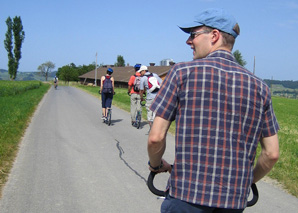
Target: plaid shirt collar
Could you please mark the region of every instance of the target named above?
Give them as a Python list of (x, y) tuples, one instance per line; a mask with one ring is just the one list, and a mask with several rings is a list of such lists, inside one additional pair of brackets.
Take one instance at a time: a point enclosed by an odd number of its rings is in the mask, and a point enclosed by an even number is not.
[(217, 50), (213, 52), (211, 52), (208, 56), (207, 54), (206, 59), (211, 58), (224, 58), (231, 61), (236, 62), (237, 62), (234, 56), (231, 52), (224, 50)]

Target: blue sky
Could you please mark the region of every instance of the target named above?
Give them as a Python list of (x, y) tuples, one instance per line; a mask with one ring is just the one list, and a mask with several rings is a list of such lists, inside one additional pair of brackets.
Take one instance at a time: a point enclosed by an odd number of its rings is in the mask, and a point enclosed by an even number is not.
[(140, 0), (111, 0), (107, 1), (97, 0), (11, 0), (7, 1), (1, 0), (0, 15), (0, 69), (7, 69), (7, 53), (4, 47), (5, 34), (7, 30), (6, 21), (7, 17), (21, 16), (26, 37), (22, 49), (22, 57), (20, 61), (19, 71), (36, 71), (38, 66), (47, 61), (52, 61), (56, 66), (55, 70), (65, 65), (72, 63), (79, 65), (87, 65), (95, 62), (96, 51), (98, 55), (98, 64), (115, 64), (118, 55), (122, 55), (127, 63), (131, 64), (140, 63), (147, 65), (151, 62), (159, 64), (162, 59), (171, 58), (176, 62), (192, 60), (192, 51), (185, 42), (188, 36), (179, 29), (177, 25), (192, 21), (193, 17), (203, 9), (215, 7), (222, 8), (230, 12), (237, 20), (240, 26), (241, 32), (236, 41), (233, 51), (239, 50), (247, 63), (246, 67), (253, 72), (254, 56), (256, 59), (255, 72), (257, 76), (263, 79), (288, 80), (298, 80), (298, 44), (297, 40), (298, 30), (298, 0), (237, 0), (152, 0), (148, 1)]

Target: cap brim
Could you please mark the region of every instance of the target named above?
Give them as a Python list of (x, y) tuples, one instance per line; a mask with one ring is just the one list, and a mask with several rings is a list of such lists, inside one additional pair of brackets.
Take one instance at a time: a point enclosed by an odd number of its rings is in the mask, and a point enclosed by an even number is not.
[(203, 26), (204, 24), (196, 22), (191, 22), (193, 23), (186, 24), (179, 26), (178, 26), (182, 31), (186, 33), (190, 33), (192, 29), (196, 27)]

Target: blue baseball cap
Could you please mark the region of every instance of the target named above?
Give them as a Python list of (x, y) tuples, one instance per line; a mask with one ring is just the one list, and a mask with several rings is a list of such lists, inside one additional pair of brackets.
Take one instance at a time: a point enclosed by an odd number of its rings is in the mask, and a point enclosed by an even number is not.
[(108, 68), (107, 71), (113, 73), (113, 69), (112, 68)]
[(217, 29), (223, 32), (230, 34), (235, 38), (239, 35), (234, 29), (237, 23), (236, 19), (225, 11), (222, 9), (213, 8), (202, 11), (198, 15), (194, 17), (195, 20), (187, 24), (178, 27), (186, 33), (190, 33), (192, 29), (193, 28), (201, 26), (205, 26)]

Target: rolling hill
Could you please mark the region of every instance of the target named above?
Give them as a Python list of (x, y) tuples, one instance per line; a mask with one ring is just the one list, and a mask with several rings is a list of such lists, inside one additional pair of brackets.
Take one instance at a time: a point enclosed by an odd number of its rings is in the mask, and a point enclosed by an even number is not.
[[(19, 72), (18, 71), (16, 80), (19, 81), (32, 80), (45, 81), (45, 77), (43, 76), (38, 72)], [(10, 80), (9, 77), (8, 71), (3, 69), (0, 69), (0, 80)], [(53, 79), (56, 74), (56, 71), (54, 71), (50, 73), (48, 79), (49, 80)]]

